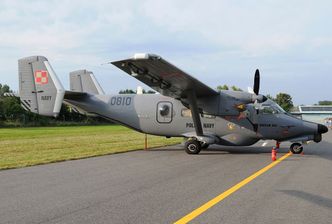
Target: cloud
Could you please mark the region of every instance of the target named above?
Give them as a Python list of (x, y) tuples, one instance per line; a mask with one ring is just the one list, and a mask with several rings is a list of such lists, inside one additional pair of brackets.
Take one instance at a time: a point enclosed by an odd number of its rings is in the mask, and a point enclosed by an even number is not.
[[(274, 81), (283, 82), (283, 88), (296, 96), (301, 102), (312, 102), (319, 98), (292, 88), (296, 84), (295, 80), (288, 81), (290, 76), (306, 81), (314, 74), (322, 79), (332, 79), (327, 77), (331, 68), (332, 30), (326, 28), (331, 26), (329, 9), (332, 5), (329, 1), (225, 1), (177, 1), (173, 0), (163, 1), (108, 1), (104, 0), (86, 1), (65, 0), (29, 1), (4, 0), (0, 2), (0, 82), (5, 82), (17, 89), (17, 59), (29, 55), (46, 55), (58, 72), (61, 79), (67, 84), (67, 73), (73, 69), (86, 68), (93, 70), (102, 83), (111, 83), (104, 88), (115, 93), (120, 88), (135, 88), (139, 83), (110, 65), (100, 66), (104, 62), (126, 58), (137, 52), (151, 52), (159, 54), (213, 87), (216, 82), (238, 85), (243, 88), (251, 84), (252, 72), (257, 66), (266, 71), (263, 76), (271, 80), (265, 84), (268, 92), (276, 92), (282, 87), (273, 85)], [(317, 80), (310, 80), (317, 85), (327, 85)], [(319, 95), (327, 95), (321, 89)]]

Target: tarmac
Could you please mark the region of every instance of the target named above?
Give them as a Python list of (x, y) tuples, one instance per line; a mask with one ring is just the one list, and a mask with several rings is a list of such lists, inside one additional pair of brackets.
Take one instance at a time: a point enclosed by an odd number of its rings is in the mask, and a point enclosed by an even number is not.
[[(251, 147), (229, 147), (217, 146), (202, 152), (198, 155), (187, 155), (180, 146), (175, 146), (144, 151), (138, 151), (86, 159), (63, 162), (18, 169), (0, 171), (0, 223), (105, 223), (109, 224), (126, 223), (174, 223), (229, 189), (254, 173), (271, 163), (271, 148), (273, 142), (269, 142), (264, 148), (261, 142)], [(332, 132), (325, 134), (322, 142), (318, 144), (313, 143), (305, 146), (303, 155), (291, 155), (279, 163), (192, 219), (190, 223), (228, 223), (232, 224), (247, 223), (297, 223), (301, 224), (318, 223), (332, 223)], [(289, 143), (282, 143), (278, 155), (279, 159), (288, 152)]]

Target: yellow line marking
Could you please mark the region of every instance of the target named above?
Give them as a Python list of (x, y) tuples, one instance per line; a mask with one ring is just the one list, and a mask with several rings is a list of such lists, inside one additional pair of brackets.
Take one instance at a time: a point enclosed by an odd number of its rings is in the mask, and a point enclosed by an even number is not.
[(189, 222), (206, 211), (232, 194), (259, 176), (275, 166), (285, 159), (291, 155), (293, 154), (289, 152), (283, 156), (279, 159), (271, 163), (265, 167), (248, 177), (232, 187), (227, 190), (209, 201), (185, 216), (180, 219), (173, 224), (184, 224)]

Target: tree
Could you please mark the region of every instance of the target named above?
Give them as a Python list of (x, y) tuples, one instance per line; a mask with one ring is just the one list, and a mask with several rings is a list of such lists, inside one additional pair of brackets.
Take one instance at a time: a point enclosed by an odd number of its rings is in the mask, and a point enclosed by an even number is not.
[(23, 108), (20, 105), (19, 99), (15, 97), (3, 97), (1, 100), (1, 110), (0, 108), (1, 117), (6, 119), (9, 120), (15, 120), (19, 118), (25, 112)]
[(276, 95), (275, 102), (281, 106), (284, 110), (288, 112), (292, 109), (294, 105), (293, 106), (292, 98), (289, 94), (285, 93), (280, 93)]
[[(11, 106), (9, 107), (13, 108), (13, 104), (15, 104), (16, 103), (12, 100), (8, 100), (8, 99), (2, 95), (7, 92), (12, 92), (7, 84), (3, 85), (0, 82), (0, 119), (6, 120), (8, 114), (10, 114), (10, 109), (8, 113), (8, 108), (6, 107)], [(16, 108), (15, 109), (16, 111)]]
[(143, 94), (155, 94), (156, 92), (151, 90), (145, 91), (143, 88)]
[(244, 91), (242, 89), (233, 85), (232, 87), (231, 85), (231, 89), (234, 91)]
[(322, 101), (319, 101), (318, 104), (321, 105), (332, 105), (332, 101), (326, 100)]
[(131, 89), (124, 89), (126, 90), (121, 90), (120, 89), (119, 94), (134, 94), (137, 92)]
[[(128, 89), (124, 89), (126, 90), (121, 90), (120, 89), (119, 94), (136, 94), (136, 90)], [(144, 89), (142, 90), (143, 94), (154, 94), (157, 92), (150, 90), (147, 91)]]
[(0, 82), (0, 96), (4, 96), (2, 95), (7, 92), (13, 92), (11, 91), (9, 86), (5, 84), (6, 85), (2, 85)]
[(217, 86), (217, 90), (219, 91), (224, 90), (229, 90), (229, 88), (226, 84), (222, 86), (221, 85)]
[(271, 100), (273, 101), (277, 101), (276, 100), (272, 95), (268, 94), (267, 93), (266, 97)]
[(228, 87), (228, 85), (224, 84), (225, 85), (221, 85), (217, 86), (217, 90), (219, 91), (223, 90), (227, 90), (240, 91), (244, 91), (242, 89), (233, 85), (234, 86)]

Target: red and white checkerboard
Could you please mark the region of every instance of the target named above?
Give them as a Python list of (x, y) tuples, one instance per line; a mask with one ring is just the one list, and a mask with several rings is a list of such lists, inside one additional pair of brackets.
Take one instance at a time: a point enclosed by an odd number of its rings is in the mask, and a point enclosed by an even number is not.
[(40, 85), (47, 84), (48, 82), (48, 72), (43, 70), (37, 70), (37, 72), (36, 70), (34, 74), (35, 78), (35, 83), (38, 84), (42, 84)]

